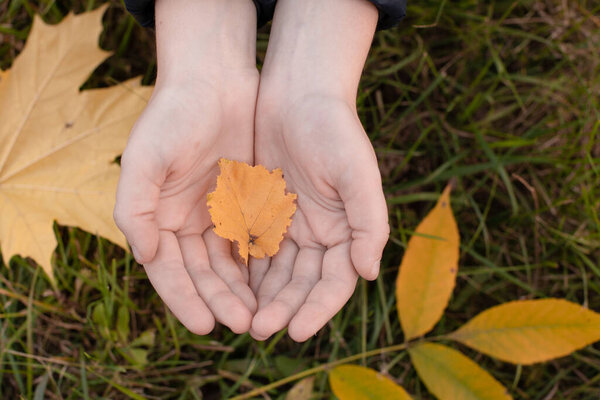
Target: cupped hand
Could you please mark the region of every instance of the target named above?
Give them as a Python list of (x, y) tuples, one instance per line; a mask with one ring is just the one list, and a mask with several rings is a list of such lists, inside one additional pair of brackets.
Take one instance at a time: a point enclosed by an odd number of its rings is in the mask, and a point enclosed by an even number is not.
[(288, 107), (282, 102), (260, 99), (256, 117), (255, 162), (270, 168), (281, 167), (289, 190), (298, 194), (296, 214), (277, 254), (270, 259), (259, 260), (253, 259), (250, 264), (250, 285), (256, 295), (259, 307), (253, 319), (250, 333), (256, 339), (263, 340), (287, 326), (290, 337), (297, 341), (304, 341), (313, 335), (337, 313), (352, 295), (359, 275), (370, 280), (377, 278), (381, 255), (389, 234), (388, 217), (376, 156), (353, 105), (339, 99), (316, 95), (303, 98)]
[(115, 220), (129, 242), (136, 260), (143, 265), (154, 288), (177, 318), (191, 331), (197, 334), (205, 334), (213, 330), (215, 319), (237, 333), (246, 332), (250, 327), (252, 316), (256, 309), (256, 300), (248, 285), (248, 268), (239, 266), (232, 256), (229, 242), (216, 236), (212, 231), (212, 223), (206, 205), (206, 195), (214, 187), (218, 171), (217, 160), (221, 157), (252, 163), (253, 157), (253, 123), (259, 72), (252, 68), (229, 78), (217, 81), (190, 81), (184, 86), (157, 85), (149, 104), (135, 125), (121, 160), (121, 172), (115, 209)]

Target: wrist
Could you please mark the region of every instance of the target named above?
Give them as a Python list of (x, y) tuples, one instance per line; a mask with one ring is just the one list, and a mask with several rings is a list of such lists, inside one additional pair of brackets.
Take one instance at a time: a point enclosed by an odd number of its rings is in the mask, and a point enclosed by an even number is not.
[(158, 63), (157, 85), (165, 82), (170, 85), (185, 84), (192, 78), (201, 76), (208, 81), (218, 81), (230, 75), (249, 73), (256, 69), (255, 45), (256, 41), (256, 8), (251, 0), (206, 0), (202, 1), (188, 0), (156, 0), (157, 59)]
[(261, 74), (261, 91), (275, 92), (279, 89), (289, 98), (299, 98), (312, 94), (335, 98), (354, 103), (361, 74), (377, 23), (378, 15), (377, 9), (368, 0), (302, 0), (278, 0), (266, 58)]
[(304, 90), (292, 91), (289, 87), (273, 82), (267, 82), (261, 73), (261, 81), (256, 106), (256, 129), (264, 129), (266, 125), (285, 126), (298, 123), (300, 116), (301, 124), (306, 124), (323, 119), (331, 109), (343, 108), (357, 116), (356, 98), (343, 95), (337, 91), (323, 90)]
[(352, 86), (332, 85), (323, 85), (305, 81), (303, 82), (301, 78), (297, 78), (282, 79), (276, 76), (270, 76), (261, 71), (260, 80), (260, 84), (257, 101), (257, 114), (261, 114), (263, 111), (270, 110), (281, 116), (291, 113), (307, 104), (329, 104), (334, 103), (343, 104), (351, 109), (356, 110), (356, 91)]

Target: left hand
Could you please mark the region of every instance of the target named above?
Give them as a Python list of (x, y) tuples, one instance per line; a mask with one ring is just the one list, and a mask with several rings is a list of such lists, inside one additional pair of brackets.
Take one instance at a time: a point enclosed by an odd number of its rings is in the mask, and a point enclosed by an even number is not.
[(255, 163), (271, 168), (282, 167), (288, 190), (298, 194), (296, 214), (277, 254), (271, 260), (250, 260), (250, 286), (258, 299), (258, 310), (253, 319), (250, 333), (255, 339), (262, 340), (287, 326), (290, 337), (297, 341), (304, 341), (314, 334), (336, 314), (352, 295), (359, 275), (370, 280), (377, 278), (381, 256), (389, 234), (387, 210), (375, 153), (357, 115), (355, 104), (359, 80), (378, 20), (378, 10), (368, 0), (278, 0), (270, 36), (269, 45), (261, 74), (255, 121)]
[(255, 162), (269, 168), (282, 167), (289, 191), (298, 193), (296, 214), (278, 252), (271, 260), (252, 259), (250, 265), (250, 285), (257, 297), (258, 310), (254, 317), (250, 333), (255, 339), (263, 340), (287, 326), (290, 337), (297, 341), (304, 341), (314, 334), (342, 308), (354, 291), (358, 276), (371, 280), (377, 277), (381, 255), (389, 234), (388, 215), (375, 153), (352, 106), (330, 98), (310, 97), (287, 109), (285, 121), (279, 118), (280, 113), (258, 108), (255, 139)]

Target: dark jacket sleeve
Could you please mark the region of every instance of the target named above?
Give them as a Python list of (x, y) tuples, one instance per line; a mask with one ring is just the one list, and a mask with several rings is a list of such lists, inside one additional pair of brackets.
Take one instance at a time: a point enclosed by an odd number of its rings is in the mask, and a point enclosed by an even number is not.
[[(369, 0), (379, 9), (379, 18), (378, 29), (386, 29), (394, 26), (401, 21), (405, 15), (406, 7), (406, 0)], [(145, 27), (150, 27), (154, 26), (154, 0), (125, 0), (125, 4), (127, 9), (140, 24)], [(257, 16), (258, 26), (261, 26), (268, 22), (273, 16), (276, 0), (253, 0), (257, 9)]]
[(126, 0), (124, 1), (126, 8), (129, 12), (138, 22), (141, 26), (146, 27), (150, 27), (154, 26), (154, 0)]
[(392, 27), (396, 25), (404, 18), (406, 14), (406, 10), (407, 0), (369, 0), (378, 8), (379, 12), (379, 17), (378, 30), (387, 29)]

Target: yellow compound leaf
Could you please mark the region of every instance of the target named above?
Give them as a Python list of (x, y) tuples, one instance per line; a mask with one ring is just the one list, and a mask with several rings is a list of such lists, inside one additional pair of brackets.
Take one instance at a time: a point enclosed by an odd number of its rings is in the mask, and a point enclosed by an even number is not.
[(377, 400), (382, 399), (411, 400), (411, 398), (405, 390), (390, 379), (372, 369), (355, 365), (341, 365), (333, 369), (329, 374), (329, 380), (333, 393), (341, 400)]
[(110, 55), (96, 45), (102, 28), (101, 20), (105, 6), (93, 12), (66, 16), (59, 25), (47, 25), (36, 16), (24, 50), (16, 59), (11, 70), (0, 73), (0, 190), (0, 243), (5, 260), (16, 254), (31, 257), (40, 264), (52, 280), (51, 257), (57, 243), (53, 229), (53, 222), (77, 227), (105, 237), (126, 248), (126, 240), (113, 222), (112, 212), (120, 168), (114, 161), (124, 148), (131, 128), (150, 96), (151, 88), (141, 88), (138, 82), (131, 81), (109, 88), (79, 91), (80, 87), (100, 62)]
[(441, 344), (423, 343), (408, 350), (414, 366), (419, 376), (431, 393), (441, 400), (508, 400), (512, 399), (507, 390), (494, 378), (470, 359), (457, 351)]
[(600, 340), (600, 314), (574, 303), (560, 299), (542, 299), (534, 300), (514, 301), (496, 306), (482, 312), (453, 333), (449, 337), (481, 352), (502, 360), (517, 364), (531, 364), (567, 355), (580, 348)]
[(239, 254), (247, 265), (249, 254), (257, 258), (275, 255), (279, 249), (279, 245), (296, 209), (295, 201), (297, 194), (285, 193), (286, 182), (283, 178), (281, 169), (276, 169), (271, 172), (261, 165), (251, 166), (242, 162), (233, 161), (222, 158), (218, 162), (220, 170), (215, 191), (209, 194), (207, 203), (213, 224), (215, 233), (224, 238), (237, 242)]
[(436, 205), (418, 226), (415, 233), (410, 239), (401, 264), (396, 284), (397, 308), (403, 331), (407, 340), (420, 336), (431, 330), (441, 317), (447, 305), (454, 287), (458, 268), (459, 248), (460, 239), (456, 223), (450, 205), (450, 196), (451, 186), (447, 185)]

